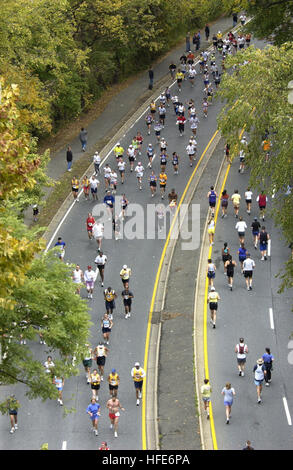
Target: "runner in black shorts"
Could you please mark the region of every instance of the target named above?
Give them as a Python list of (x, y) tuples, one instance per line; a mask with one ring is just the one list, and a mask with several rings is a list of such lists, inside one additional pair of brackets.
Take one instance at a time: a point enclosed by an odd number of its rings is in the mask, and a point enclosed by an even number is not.
[(131, 309), (132, 301), (133, 297), (134, 297), (132, 292), (130, 290), (129, 292), (129, 287), (128, 283), (125, 283), (125, 288), (122, 292), (122, 296), (125, 309), (125, 319), (129, 318), (131, 314)]

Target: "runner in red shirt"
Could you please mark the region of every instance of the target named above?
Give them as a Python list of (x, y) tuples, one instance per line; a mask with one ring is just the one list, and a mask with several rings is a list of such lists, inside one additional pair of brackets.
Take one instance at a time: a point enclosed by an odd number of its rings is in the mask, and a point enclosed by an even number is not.
[(180, 136), (182, 136), (184, 132), (184, 126), (186, 119), (184, 116), (178, 116), (177, 119), (176, 125), (177, 123), (179, 126), (179, 130)]
[(86, 220), (86, 224), (89, 240), (93, 239), (93, 235), (92, 230), (94, 223), (95, 225), (95, 220), (91, 213), (88, 213), (88, 216)]

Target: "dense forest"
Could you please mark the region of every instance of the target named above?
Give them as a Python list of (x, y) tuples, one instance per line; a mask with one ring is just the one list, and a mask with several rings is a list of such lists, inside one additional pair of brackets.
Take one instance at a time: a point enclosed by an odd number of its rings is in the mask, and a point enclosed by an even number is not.
[(210, 20), (222, 13), (222, 0), (34, 0), (2, 0), (1, 5), (0, 40), (0, 73), (7, 85), (14, 83), (19, 85), (20, 95), (18, 103), (21, 122), (25, 130), (35, 136), (42, 137), (57, 129), (65, 121), (72, 120), (83, 110), (87, 110), (91, 103), (101, 96), (104, 89), (143, 68), (189, 31), (204, 25), (205, 21)]

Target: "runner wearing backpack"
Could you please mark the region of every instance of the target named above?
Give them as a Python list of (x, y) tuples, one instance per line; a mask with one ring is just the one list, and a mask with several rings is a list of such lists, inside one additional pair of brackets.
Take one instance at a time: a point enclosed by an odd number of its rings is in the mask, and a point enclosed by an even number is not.
[(210, 190), (207, 195), (207, 196), (209, 200), (209, 204), (211, 211), (213, 217), (214, 215), (215, 209), (217, 197), (217, 193), (214, 190), (214, 186), (211, 186)]
[(239, 341), (239, 342), (235, 347), (235, 351), (237, 359), (237, 363), (239, 372), (239, 376), (244, 376), (244, 371), (246, 360), (246, 355), (248, 352), (248, 348), (246, 344), (244, 342), (244, 338), (240, 338)]
[(262, 384), (265, 376), (267, 372), (266, 371), (264, 364), (264, 360), (261, 358), (256, 361), (256, 364), (253, 369), (254, 375), (254, 382), (256, 386), (257, 394), (258, 399), (257, 400), (258, 404), (260, 404), (262, 400), (261, 401)]

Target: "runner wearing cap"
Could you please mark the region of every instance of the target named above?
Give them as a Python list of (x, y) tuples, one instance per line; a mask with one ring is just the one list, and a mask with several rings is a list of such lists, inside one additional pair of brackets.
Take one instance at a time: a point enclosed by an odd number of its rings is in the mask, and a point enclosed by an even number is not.
[(216, 328), (216, 315), (218, 307), (218, 300), (220, 300), (220, 297), (218, 293), (216, 292), (215, 287), (211, 286), (211, 291), (209, 292), (207, 301), (209, 304), (211, 315), (211, 320), (210, 320), (212, 324), (214, 329)]
[(116, 369), (113, 368), (107, 379), (109, 384), (109, 388), (110, 396), (117, 396), (119, 384), (120, 384), (120, 378), (117, 372), (116, 373)]
[(131, 143), (128, 148), (127, 153), (130, 165), (130, 171), (133, 172), (134, 162), (136, 158), (136, 153), (135, 149)]
[(120, 158), (123, 159), (124, 149), (121, 145), (120, 142), (117, 142), (116, 146), (114, 148), (114, 152), (116, 159), (117, 162)]
[(96, 151), (93, 158), (95, 172), (96, 176), (99, 172), (100, 174), (100, 168), (101, 158), (98, 151)]
[(135, 367), (133, 367), (131, 371), (131, 375), (133, 379), (136, 392), (136, 405), (139, 406), (140, 400), (142, 396), (142, 391), (143, 381), (146, 374), (145, 373), (144, 369), (141, 368), (139, 362), (135, 362)]
[(155, 156), (153, 147), (151, 143), (149, 143), (147, 149), (147, 156), (149, 161), (148, 166), (150, 168), (152, 168), (152, 161)]
[(123, 265), (123, 267), (121, 271), (120, 270), (120, 275), (123, 285), (125, 286), (126, 283), (129, 283), (129, 281), (131, 274), (131, 268), (128, 268), (127, 265)]
[(96, 272), (92, 270), (92, 266), (88, 266), (87, 270), (85, 270), (84, 275), (84, 279), (86, 287), (88, 294), (88, 298), (92, 299), (93, 297), (94, 281), (95, 283), (96, 277)]
[(142, 190), (142, 179), (144, 172), (144, 168), (141, 163), (142, 162), (138, 162), (138, 164), (135, 168), (135, 171), (137, 178), (138, 185), (140, 190)]
[(264, 360), (261, 358), (256, 361), (256, 364), (253, 369), (254, 375), (254, 382), (256, 386), (257, 394), (257, 400), (258, 404), (260, 404), (262, 400), (261, 399), (262, 383), (266, 374), (266, 369), (264, 365)]

